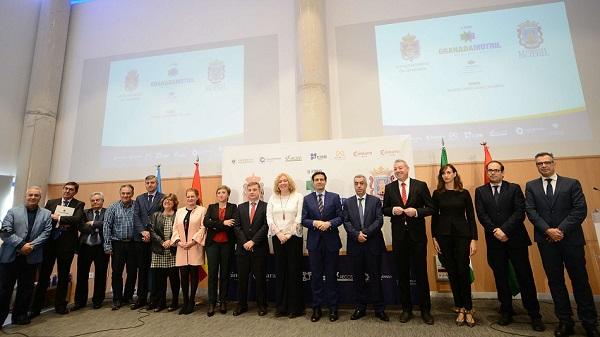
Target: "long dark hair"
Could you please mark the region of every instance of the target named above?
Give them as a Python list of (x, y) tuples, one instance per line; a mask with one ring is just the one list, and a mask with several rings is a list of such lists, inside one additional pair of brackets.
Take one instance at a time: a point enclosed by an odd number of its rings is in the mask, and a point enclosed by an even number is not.
[(443, 181), (442, 175), (444, 171), (449, 168), (451, 169), (453, 173), (457, 173), (454, 179), (454, 189), (460, 191), (464, 190), (463, 189), (463, 184), (459, 175), (455, 167), (451, 164), (446, 164), (440, 168), (438, 175), (438, 180), (437, 191), (441, 192), (445, 192), (446, 191), (445, 184), (444, 179)]

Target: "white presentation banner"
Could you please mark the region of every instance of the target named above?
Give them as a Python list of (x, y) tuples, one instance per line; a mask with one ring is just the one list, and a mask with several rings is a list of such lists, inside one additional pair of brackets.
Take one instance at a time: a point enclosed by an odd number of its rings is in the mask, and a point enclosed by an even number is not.
[[(292, 177), (300, 194), (307, 195), (312, 191), (311, 175), (317, 171), (325, 172), (328, 178), (326, 190), (340, 194), (342, 201), (354, 194), (353, 179), (355, 175), (361, 174), (367, 177), (368, 183), (367, 193), (378, 196), (383, 199), (384, 186), (395, 179), (393, 173), (393, 164), (395, 159), (403, 159), (410, 164), (410, 176), (414, 178), (413, 154), (410, 136), (386, 136), (373, 138), (360, 138), (320, 141), (242, 146), (225, 147), (223, 151), (222, 174), (222, 183), (232, 188), (230, 203), (240, 203), (245, 201), (244, 188), (247, 183), (253, 181), (259, 182), (263, 192), (262, 199), (267, 202), (273, 190), (274, 178), (283, 171)], [(383, 229), (386, 245), (391, 245), (391, 228), (387, 217)], [(346, 242), (346, 231), (340, 226), (340, 234), (343, 244), (342, 251), (345, 252)], [(303, 239), (306, 241), (306, 232)]]

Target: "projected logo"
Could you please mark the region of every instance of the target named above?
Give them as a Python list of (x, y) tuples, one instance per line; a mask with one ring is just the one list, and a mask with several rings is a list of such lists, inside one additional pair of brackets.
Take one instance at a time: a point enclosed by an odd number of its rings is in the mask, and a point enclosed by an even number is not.
[(392, 181), (393, 174), (393, 170), (385, 168), (381, 166), (376, 168), (371, 171), (371, 175), (369, 178), (369, 182), (370, 194), (379, 197), (383, 201), (385, 190), (385, 186)]
[(224, 80), (225, 76), (225, 65), (223, 61), (219, 60), (215, 60), (211, 62), (210, 63), (208, 69), (208, 75), (207, 77), (209, 81), (213, 84), (218, 84), (222, 82)]
[(408, 34), (403, 37), (400, 43), (400, 48), (403, 60), (412, 61), (420, 57), (420, 44), (415, 35)]
[(179, 73), (179, 72), (178, 68), (174, 67), (172, 67), (168, 69), (167, 73), (169, 77), (174, 77), (178, 75)]
[(128, 92), (129, 92), (133, 91), (137, 89), (139, 84), (139, 74), (137, 70), (130, 70), (127, 74), (124, 80), (124, 90)]
[(470, 31), (463, 31), (460, 35), (460, 37), (461, 41), (468, 42), (470, 42), (474, 40), (475, 38), (475, 33), (474, 33)]
[(534, 49), (539, 48), (544, 41), (543, 38), (543, 34), (540, 26), (537, 22), (528, 20), (518, 25), (517, 31), (520, 45), (528, 49)]

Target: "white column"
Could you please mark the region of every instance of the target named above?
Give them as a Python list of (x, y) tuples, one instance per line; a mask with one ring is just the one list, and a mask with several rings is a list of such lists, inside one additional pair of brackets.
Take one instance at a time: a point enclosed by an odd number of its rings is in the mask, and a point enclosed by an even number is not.
[(34, 55), (30, 80), (24, 121), (19, 148), (19, 156), (17, 170), (14, 203), (22, 202), (26, 187), (32, 185), (38, 185), (46, 192), (51, 163), (58, 106), (67, 38), (70, 10), (69, 0), (44, 0), (41, 4)]
[(324, 0), (297, 0), (298, 8), (297, 29), (298, 51), (297, 108), (301, 141), (330, 139), (330, 113), (327, 58), (325, 21), (324, 20)]

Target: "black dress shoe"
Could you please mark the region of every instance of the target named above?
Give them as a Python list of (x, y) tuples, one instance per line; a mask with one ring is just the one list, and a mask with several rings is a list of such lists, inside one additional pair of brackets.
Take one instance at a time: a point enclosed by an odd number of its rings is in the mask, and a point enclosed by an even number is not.
[(532, 319), (531, 324), (532, 329), (539, 332), (547, 330), (546, 329), (545, 325), (542, 321), (541, 318), (534, 318), (536, 319)]
[(146, 310), (153, 310), (157, 308), (158, 307), (160, 306), (154, 303), (151, 303), (146, 306)]
[(311, 318), (311, 322), (315, 322), (319, 321), (322, 315), (322, 313), (321, 308), (314, 308), (313, 311)]
[(69, 313), (69, 309), (66, 307), (57, 307), (59, 308), (55, 308), (55, 313), (62, 315), (65, 315)]
[(41, 311), (39, 310), (33, 310), (28, 313), (28, 318), (31, 319), (32, 319), (40, 315)]
[(76, 311), (85, 307), (87, 305), (83, 304), (75, 303), (70, 310), (72, 311)]
[(559, 322), (559, 324), (555, 330), (553, 334), (557, 337), (564, 337), (569, 336), (574, 334), (574, 324), (572, 323)]
[(406, 323), (412, 319), (413, 317), (413, 313), (410, 311), (403, 311), (400, 315), (400, 319), (399, 319), (401, 323)]
[(258, 315), (261, 316), (265, 316), (267, 314), (267, 310), (266, 307), (263, 307), (259, 306), (258, 311)]
[(351, 316), (350, 320), (357, 320), (365, 316), (366, 314), (365, 310), (363, 309), (356, 309)]
[(102, 307), (102, 303), (101, 302), (99, 303), (93, 303), (92, 308), (95, 309), (100, 309)]
[(434, 319), (430, 312), (428, 311), (422, 311), (421, 314), (422, 321), (426, 324), (431, 325), (435, 324), (434, 323)]
[(130, 309), (133, 310), (135, 310), (143, 307), (147, 305), (146, 304), (145, 302), (137, 302), (135, 303), (130, 305)]
[(119, 310), (121, 306), (121, 302), (119, 301), (115, 302), (113, 302), (113, 304), (111, 308), (111, 310), (116, 311), (114, 310)]
[(225, 301), (221, 301), (219, 305), (219, 312), (222, 314), (226, 314), (227, 312), (227, 302)]
[(600, 337), (600, 333), (597, 327), (587, 327), (585, 328), (586, 332), (586, 336), (589, 337)]
[(339, 316), (338, 315), (338, 311), (336, 310), (330, 310), (328, 317), (330, 322), (334, 322), (338, 320)]
[(13, 317), (11, 323), (15, 325), (26, 325), (31, 323), (31, 319), (26, 315), (25, 316), (17, 317)]
[(287, 316), (287, 313), (285, 312), (276, 311), (274, 315), (274, 317), (278, 318), (282, 317)]
[(215, 305), (213, 304), (208, 304), (207, 315), (208, 317), (212, 317), (215, 313)]
[(375, 315), (378, 318), (382, 321), (388, 322), (390, 320), (387, 314), (383, 311), (379, 312), (376, 312)]
[(247, 307), (244, 307), (239, 305), (234, 309), (233, 314), (233, 316), (238, 316), (248, 311)]
[(177, 310), (179, 307), (178, 301), (173, 301), (169, 306), (167, 309), (168, 312), (171, 312)]
[(512, 314), (503, 312), (501, 315), (500, 319), (497, 322), (498, 325), (502, 326), (506, 326), (512, 323), (513, 321), (513, 319)]

